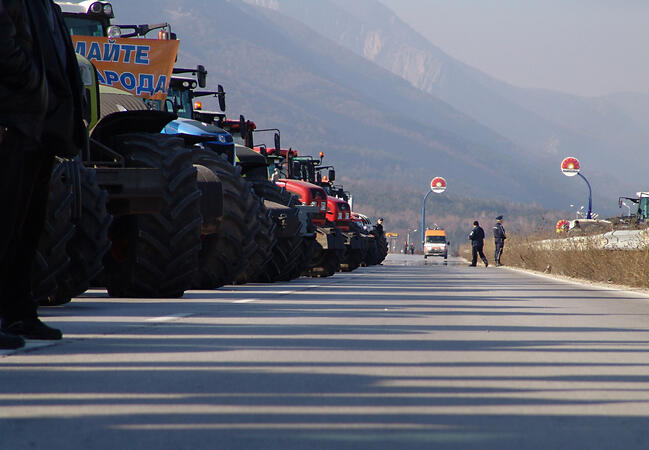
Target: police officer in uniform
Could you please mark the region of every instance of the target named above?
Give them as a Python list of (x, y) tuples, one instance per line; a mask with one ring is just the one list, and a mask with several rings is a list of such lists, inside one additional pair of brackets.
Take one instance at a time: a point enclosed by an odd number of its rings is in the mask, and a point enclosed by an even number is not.
[(469, 235), (472, 245), (472, 262), (470, 266), (475, 268), (477, 261), (478, 254), (484, 263), (486, 268), (488, 266), (488, 262), (483, 252), (484, 241), (485, 235), (484, 230), (479, 226), (479, 222), (477, 220), (473, 222), (474, 227)]
[(502, 266), (500, 259), (503, 252), (504, 242), (506, 238), (505, 230), (502, 224), (503, 216), (501, 215), (495, 218), (497, 221), (493, 228), (493, 232), (495, 245), (495, 260), (496, 266)]

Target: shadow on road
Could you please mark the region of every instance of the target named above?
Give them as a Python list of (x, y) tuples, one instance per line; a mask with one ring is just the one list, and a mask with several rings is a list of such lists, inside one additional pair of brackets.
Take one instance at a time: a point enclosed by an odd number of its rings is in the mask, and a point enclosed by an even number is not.
[[(62, 345), (0, 359), (0, 432), (7, 449), (29, 448), (48, 442), (48, 448), (102, 448), (115, 440), (133, 444), (124, 448), (418, 449), (443, 448), (649, 448), (649, 326), (629, 330), (602, 309), (586, 310), (581, 304), (619, 301), (626, 298), (504, 272), (423, 265), (418, 267), (388, 266), (318, 281), (302, 279), (292, 285), (289, 294), (254, 285), (213, 292), (190, 292), (176, 306), (185, 311), (201, 310), (197, 316), (170, 323), (142, 324), (132, 302), (98, 298), (83, 299), (64, 308), (46, 311), (63, 329), (74, 330), (74, 317), (90, 312), (89, 322), (111, 316), (111, 332), (90, 337), (75, 332)], [(169, 304), (163, 300), (148, 302), (152, 311)], [(252, 295), (256, 301), (242, 305), (231, 302)], [(577, 324), (578, 317), (593, 318), (590, 324)], [(639, 311), (618, 311), (638, 317)]]

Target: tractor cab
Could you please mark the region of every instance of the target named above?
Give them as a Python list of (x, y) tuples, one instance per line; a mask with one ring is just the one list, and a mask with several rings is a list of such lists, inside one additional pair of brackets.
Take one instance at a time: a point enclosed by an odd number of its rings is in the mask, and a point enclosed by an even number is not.
[(115, 37), (116, 30), (111, 28), (110, 21), (114, 16), (112, 4), (107, 2), (90, 1), (92, 0), (78, 3), (68, 2), (56, 2), (62, 11), (65, 23), (71, 36), (74, 35), (100, 37)]

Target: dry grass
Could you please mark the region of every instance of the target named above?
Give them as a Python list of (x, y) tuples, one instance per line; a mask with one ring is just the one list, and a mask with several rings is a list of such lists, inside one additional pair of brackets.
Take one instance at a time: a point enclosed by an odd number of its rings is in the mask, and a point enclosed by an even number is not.
[[(518, 267), (531, 270), (599, 282), (643, 288), (649, 288), (649, 250), (638, 250), (628, 251), (591, 248), (587, 245), (580, 248), (557, 249), (541, 248), (535, 242), (538, 238), (533, 241), (523, 237), (511, 237), (506, 240), (505, 248), (501, 261), (504, 265)], [(491, 265), (494, 254), (494, 242), (485, 240), (485, 253)], [(462, 256), (470, 260), (471, 256), (470, 246), (462, 249)], [(554, 237), (548, 234), (548, 238)]]

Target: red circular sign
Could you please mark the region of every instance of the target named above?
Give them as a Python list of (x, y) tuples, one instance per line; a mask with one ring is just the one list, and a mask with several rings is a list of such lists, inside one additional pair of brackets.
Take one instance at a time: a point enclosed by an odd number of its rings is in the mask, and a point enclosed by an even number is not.
[(430, 186), (432, 191), (436, 193), (441, 193), (445, 191), (447, 186), (446, 180), (444, 178), (440, 177), (436, 177), (431, 180)]
[(561, 165), (561, 169), (564, 175), (569, 176), (574, 176), (578, 174), (580, 170), (580, 164), (578, 159), (573, 157), (567, 157), (562, 161)]

